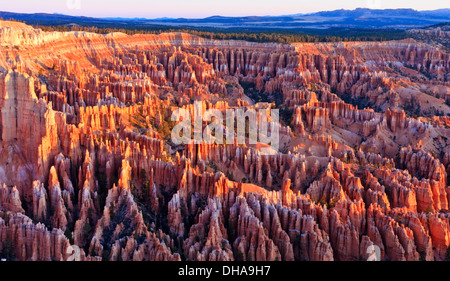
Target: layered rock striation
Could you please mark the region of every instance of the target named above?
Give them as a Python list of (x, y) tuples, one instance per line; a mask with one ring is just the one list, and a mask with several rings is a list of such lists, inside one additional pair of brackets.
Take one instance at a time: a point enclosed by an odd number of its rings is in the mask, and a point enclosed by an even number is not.
[[(450, 131), (446, 117), (433, 115), (437, 112), (450, 113), (443, 99), (448, 91), (449, 54), (434, 47), (413, 41), (282, 44), (211, 40), (180, 33), (129, 36), (117, 33), (102, 35), (84, 32), (44, 32), (19, 23), (0, 21), (0, 257), (12, 260), (103, 260), (216, 261), (369, 260), (377, 250), (379, 260), (447, 260), (450, 243), (449, 213)], [(265, 113), (276, 106), (279, 110), (280, 145), (278, 151), (263, 153), (264, 143), (199, 143), (175, 144), (170, 137), (176, 122), (170, 118), (177, 108), (189, 112), (214, 110), (224, 115), (231, 109), (255, 109)], [(256, 122), (258, 132), (262, 131), (263, 119)], [(209, 122), (199, 121), (203, 131)], [(269, 123), (277, 119), (270, 115)]]

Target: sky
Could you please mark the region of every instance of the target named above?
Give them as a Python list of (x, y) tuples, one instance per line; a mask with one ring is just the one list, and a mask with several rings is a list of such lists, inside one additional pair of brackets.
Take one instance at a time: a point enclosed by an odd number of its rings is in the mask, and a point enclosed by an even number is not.
[(450, 2), (446, 0), (324, 0), (205, 0), (38, 0), (0, 0), (0, 10), (4, 11), (26, 13), (59, 13), (68, 15), (98, 17), (142, 17), (147, 18), (170, 17), (201, 18), (215, 15), (228, 16), (282, 15), (314, 12), (327, 10), (365, 8), (389, 9), (394, 8), (411, 8), (417, 10), (429, 10), (445, 8), (450, 8)]

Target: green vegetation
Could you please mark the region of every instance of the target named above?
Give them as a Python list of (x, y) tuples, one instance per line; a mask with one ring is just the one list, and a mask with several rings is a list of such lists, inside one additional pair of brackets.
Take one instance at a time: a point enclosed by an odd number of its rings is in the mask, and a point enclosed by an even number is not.
[(229, 237), (233, 237), (234, 235), (234, 231), (235, 231), (233, 222), (231, 218), (229, 220), (228, 218), (227, 230)]
[(289, 109), (286, 105), (284, 108), (280, 108), (279, 112), (280, 114), (280, 119), (284, 124), (286, 126), (291, 126), (292, 131), (294, 129), (293, 126), (292, 121), (293, 123), (293, 109)]
[(358, 107), (358, 109), (363, 109), (367, 107), (373, 108), (375, 111), (379, 112), (380, 110), (380, 108), (375, 105), (372, 103), (371, 103), (369, 99), (365, 97), (354, 98), (350, 93), (346, 93), (338, 96), (346, 103), (351, 104)]
[(217, 173), (218, 169), (218, 167), (216, 163), (212, 162), (208, 162), (208, 164), (206, 168), (206, 169), (208, 172)]
[(136, 200), (136, 202), (148, 202), (149, 199), (150, 201), (150, 191), (152, 187), (153, 183), (154, 182), (151, 182), (149, 177), (147, 177), (145, 169), (141, 169), (140, 178), (141, 183), (141, 188), (138, 190), (134, 188), (134, 183), (133, 181), (131, 182), (132, 186), (131, 190), (133, 195)]
[(244, 259), (244, 254), (242, 252), (238, 251), (235, 255), (235, 260), (238, 261), (243, 261)]
[(98, 188), (99, 186), (98, 193), (98, 200), (99, 204), (103, 207), (105, 205), (107, 194), (108, 196), (108, 191), (112, 186), (116, 179), (112, 178), (109, 187), (108, 185), (106, 172), (105, 171), (101, 171), (100, 166), (97, 162), (96, 164), (95, 173), (95, 176), (98, 181)]
[(262, 91), (257, 90), (254, 83), (239, 81), (239, 82), (243, 89), (245, 94), (249, 97), (255, 102), (259, 102), (274, 103), (277, 108), (281, 106), (283, 103), (283, 97), (282, 93), (272, 93), (270, 94), (261, 90)]
[(335, 207), (337, 202), (339, 201), (339, 199), (335, 197), (329, 199), (329, 202), (327, 202), (325, 193), (324, 193), (320, 199), (321, 200), (314, 200), (314, 203), (318, 204), (322, 206), (327, 206), (327, 209), (330, 209)]
[(234, 181), (234, 177), (232, 173), (229, 171), (226, 172), (226, 176), (230, 181)]
[(426, 210), (425, 213), (430, 214), (434, 213), (433, 212), (433, 208), (432, 205), (429, 205)]
[(72, 244), (74, 243), (72, 233), (69, 228), (67, 228), (64, 233), (65, 237), (68, 237), (66, 238), (70, 240), (68, 241)]
[(444, 23), (440, 23), (428, 26), (429, 27), (422, 28), (425, 29), (431, 29), (435, 28), (440, 27), (444, 30), (449, 30), (450, 28), (450, 22), (442, 22)]
[(374, 29), (352, 28), (341, 28), (319, 29), (305, 28), (292, 30), (288, 29), (284, 30), (280, 29), (275, 30), (271, 29), (255, 29), (251, 30), (237, 29), (207, 28), (173, 27), (154, 25), (147, 25), (135, 23), (131, 23), (126, 25), (109, 23), (97, 23), (93, 26), (92, 23), (81, 23), (77, 25), (62, 25), (60, 22), (42, 24), (33, 26), (44, 31), (84, 31), (105, 34), (112, 32), (121, 32), (129, 35), (138, 34), (158, 34), (166, 32), (181, 32), (188, 33), (202, 37), (211, 39), (226, 40), (243, 40), (253, 42), (272, 42), (283, 43), (306, 42), (329, 42), (352, 41), (375, 41), (398, 40), (410, 37), (404, 30), (392, 29)]
[(162, 124), (157, 128), (157, 131), (161, 137), (161, 138), (167, 142), (169, 142), (171, 139), (171, 134), (172, 130), (176, 123), (177, 122), (171, 121), (169, 116), (168, 116), (162, 120)]
[(83, 227), (83, 235), (87, 238), (89, 235), (92, 229), (92, 228), (89, 222), (86, 222)]
[(151, 128), (147, 122), (146, 118), (146, 114), (145, 114), (142, 106), (140, 106), (137, 110), (135, 114), (131, 115), (128, 119), (129, 124), (134, 127), (139, 131), (139, 133), (145, 132)]
[(110, 224), (106, 227), (104, 229), (101, 241), (101, 243), (104, 248), (102, 257), (103, 256), (104, 260), (109, 260), (109, 255), (111, 247), (114, 241), (113, 234), (118, 224), (123, 223), (124, 228), (119, 234), (119, 239), (123, 237), (130, 236), (133, 234), (133, 229), (131, 226), (132, 222), (129, 216), (126, 216), (127, 208), (126, 204), (120, 204), (117, 211), (111, 216), (111, 220)]
[[(153, 125), (157, 123), (156, 121), (156, 117), (151, 117), (147, 121), (147, 114), (144, 110), (144, 106), (140, 106), (137, 110), (133, 115), (129, 117), (128, 121), (130, 125), (134, 127), (141, 134), (146, 134), (151, 131), (156, 130), (161, 137), (164, 141), (170, 143), (171, 139), (171, 132), (176, 123), (177, 122), (171, 121), (170, 116), (166, 116), (163, 115), (159, 125)], [(163, 107), (159, 107), (159, 112), (165, 112)]]

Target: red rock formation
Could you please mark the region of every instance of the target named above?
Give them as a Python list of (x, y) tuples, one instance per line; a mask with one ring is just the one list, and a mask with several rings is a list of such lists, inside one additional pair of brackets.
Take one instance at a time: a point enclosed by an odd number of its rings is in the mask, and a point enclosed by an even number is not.
[[(448, 214), (450, 158), (445, 117), (411, 117), (411, 96), (423, 96), (416, 89), (446, 92), (450, 57), (434, 47), (410, 41), (282, 44), (211, 40), (180, 33), (142, 35), (43, 32), (19, 23), (1, 22), (0, 77), (0, 255), (19, 260), (187, 260), (212, 261), (255, 260), (372, 260), (374, 249), (380, 249), (380, 260), (444, 260), (450, 243)], [(264, 144), (220, 144), (195, 143), (175, 145), (170, 140), (172, 112), (179, 107), (194, 113), (198, 99), (202, 110), (215, 109), (221, 112), (242, 107), (269, 110), (273, 105), (250, 99), (240, 82), (268, 99), (281, 97), (280, 151), (267, 155), (261, 151)], [(428, 107), (418, 98), (420, 116), (436, 105), (445, 113), (449, 113), (441, 100)], [(372, 107), (360, 109), (348, 101)], [(19, 45), (17, 50), (8, 49), (6, 45)]]

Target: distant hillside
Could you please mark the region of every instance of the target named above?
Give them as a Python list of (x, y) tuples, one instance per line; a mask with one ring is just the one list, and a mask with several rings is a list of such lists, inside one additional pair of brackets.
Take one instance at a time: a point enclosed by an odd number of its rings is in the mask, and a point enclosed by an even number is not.
[(450, 22), (450, 9), (443, 9), (427, 11), (418, 11), (411, 9), (376, 9), (359, 8), (352, 10), (343, 10), (325, 11), (309, 14), (298, 14), (278, 16), (257, 16), (235, 17), (213, 16), (199, 19), (183, 18), (174, 19), (170, 18), (149, 19), (139, 18), (104, 18), (78, 17), (56, 14), (23, 14), (7, 12), (0, 12), (0, 18), (20, 20), (29, 24), (40, 25), (56, 25), (74, 23), (85, 25), (94, 24), (97, 26), (105, 26), (113, 24), (118, 27), (146, 25), (169, 26), (173, 27), (177, 26), (192, 27), (196, 28), (200, 27), (255, 30), (262, 29), (288, 29), (311, 28), (390, 28), (400, 29), (419, 28), (446, 22)]
[(415, 39), (429, 44), (435, 45), (439, 47), (444, 47), (448, 52), (450, 49), (450, 22), (438, 24), (423, 28), (411, 29), (406, 32)]
[(0, 11), (0, 17), (6, 20), (12, 19), (16, 20), (20, 20), (25, 22), (28, 24), (34, 24), (55, 22), (63, 24), (65, 23), (80, 22), (86, 22), (95, 23), (106, 22), (106, 20), (97, 18), (77, 16), (73, 16), (57, 14), (39, 13), (30, 14), (20, 13), (14, 13), (10, 12)]
[(359, 8), (352, 10), (343, 10), (325, 11), (309, 14), (298, 14), (282, 16), (246, 17), (223, 17), (217, 16), (201, 19), (189, 19), (181, 18), (177, 19), (155, 20), (148, 20), (149, 23), (165, 25), (201, 26), (229, 28), (246, 28), (250, 29), (265, 28), (284, 29), (307, 28), (395, 28), (404, 29), (427, 26), (450, 21), (450, 9), (443, 9), (431, 11), (418, 11), (411, 9), (374, 9)]

